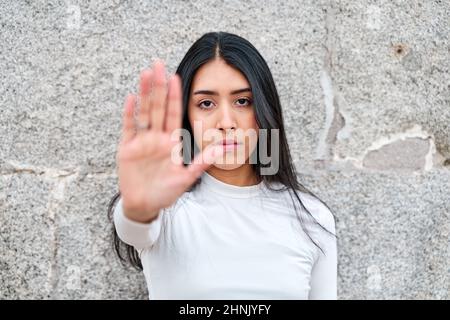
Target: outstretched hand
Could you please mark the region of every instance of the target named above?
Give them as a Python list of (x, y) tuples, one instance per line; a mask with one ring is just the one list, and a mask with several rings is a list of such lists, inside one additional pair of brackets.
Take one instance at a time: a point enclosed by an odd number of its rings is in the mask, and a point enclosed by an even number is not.
[(168, 81), (165, 75), (165, 67), (163, 61), (157, 61), (152, 68), (144, 70), (141, 74), (139, 99), (140, 105), (136, 119), (134, 115), (138, 97), (130, 94), (126, 99), (123, 116), (122, 136), (118, 147), (117, 158), (119, 184), (125, 216), (139, 222), (149, 222), (156, 219), (160, 210), (173, 204), (217, 158), (222, 155), (222, 148), (217, 146), (209, 146), (195, 157), (190, 165), (184, 166), (182, 161), (180, 131), (182, 124), (182, 97), (181, 80), (179, 75), (172, 75)]

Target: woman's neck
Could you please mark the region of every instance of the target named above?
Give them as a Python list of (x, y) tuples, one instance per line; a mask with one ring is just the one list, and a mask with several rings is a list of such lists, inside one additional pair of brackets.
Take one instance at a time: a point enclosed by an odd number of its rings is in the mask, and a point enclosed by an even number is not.
[(244, 164), (238, 168), (230, 170), (226, 170), (218, 168), (212, 165), (206, 172), (215, 178), (223, 182), (231, 185), (240, 186), (249, 186), (258, 184), (260, 182), (257, 178), (250, 164)]

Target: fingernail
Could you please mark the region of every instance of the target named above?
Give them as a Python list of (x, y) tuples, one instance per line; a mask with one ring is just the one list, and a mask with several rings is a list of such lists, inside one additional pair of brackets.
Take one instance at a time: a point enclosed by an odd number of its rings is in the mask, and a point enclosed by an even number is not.
[(158, 58), (156, 59), (155, 59), (153, 64), (154, 66), (159, 65), (164, 66), (164, 61), (162, 59)]

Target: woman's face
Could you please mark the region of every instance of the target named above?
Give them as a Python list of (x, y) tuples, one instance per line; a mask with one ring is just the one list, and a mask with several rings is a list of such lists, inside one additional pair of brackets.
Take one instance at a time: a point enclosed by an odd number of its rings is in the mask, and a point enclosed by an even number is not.
[(198, 69), (192, 82), (188, 108), (188, 117), (194, 133), (194, 139), (199, 149), (204, 150), (206, 146), (214, 143), (223, 144), (223, 139), (230, 139), (237, 142), (237, 145), (223, 146), (225, 152), (222, 158), (217, 160), (213, 165), (218, 168), (228, 170), (236, 169), (248, 161), (250, 155), (256, 147), (258, 136), (258, 128), (254, 112), (252, 91), (246, 77), (238, 70), (226, 64), (223, 59), (216, 59), (207, 63)]

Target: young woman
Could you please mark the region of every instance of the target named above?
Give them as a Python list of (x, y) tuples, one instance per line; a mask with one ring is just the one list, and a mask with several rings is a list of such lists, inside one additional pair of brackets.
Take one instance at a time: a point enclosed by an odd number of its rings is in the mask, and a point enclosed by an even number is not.
[[(206, 33), (192, 45), (181, 62), (175, 74), (166, 80), (163, 61), (157, 61), (152, 68), (141, 73), (139, 98), (131, 95), (126, 99), (123, 121), (123, 131), (117, 155), (119, 191), (109, 203), (108, 214), (113, 223), (115, 248), (120, 258), (144, 270), (150, 299), (337, 299), (337, 254), (334, 218), (328, 206), (298, 182), (286, 138), (279, 97), (270, 71), (265, 61), (252, 44), (237, 35), (223, 32)], [(138, 98), (140, 107), (135, 108)]]

